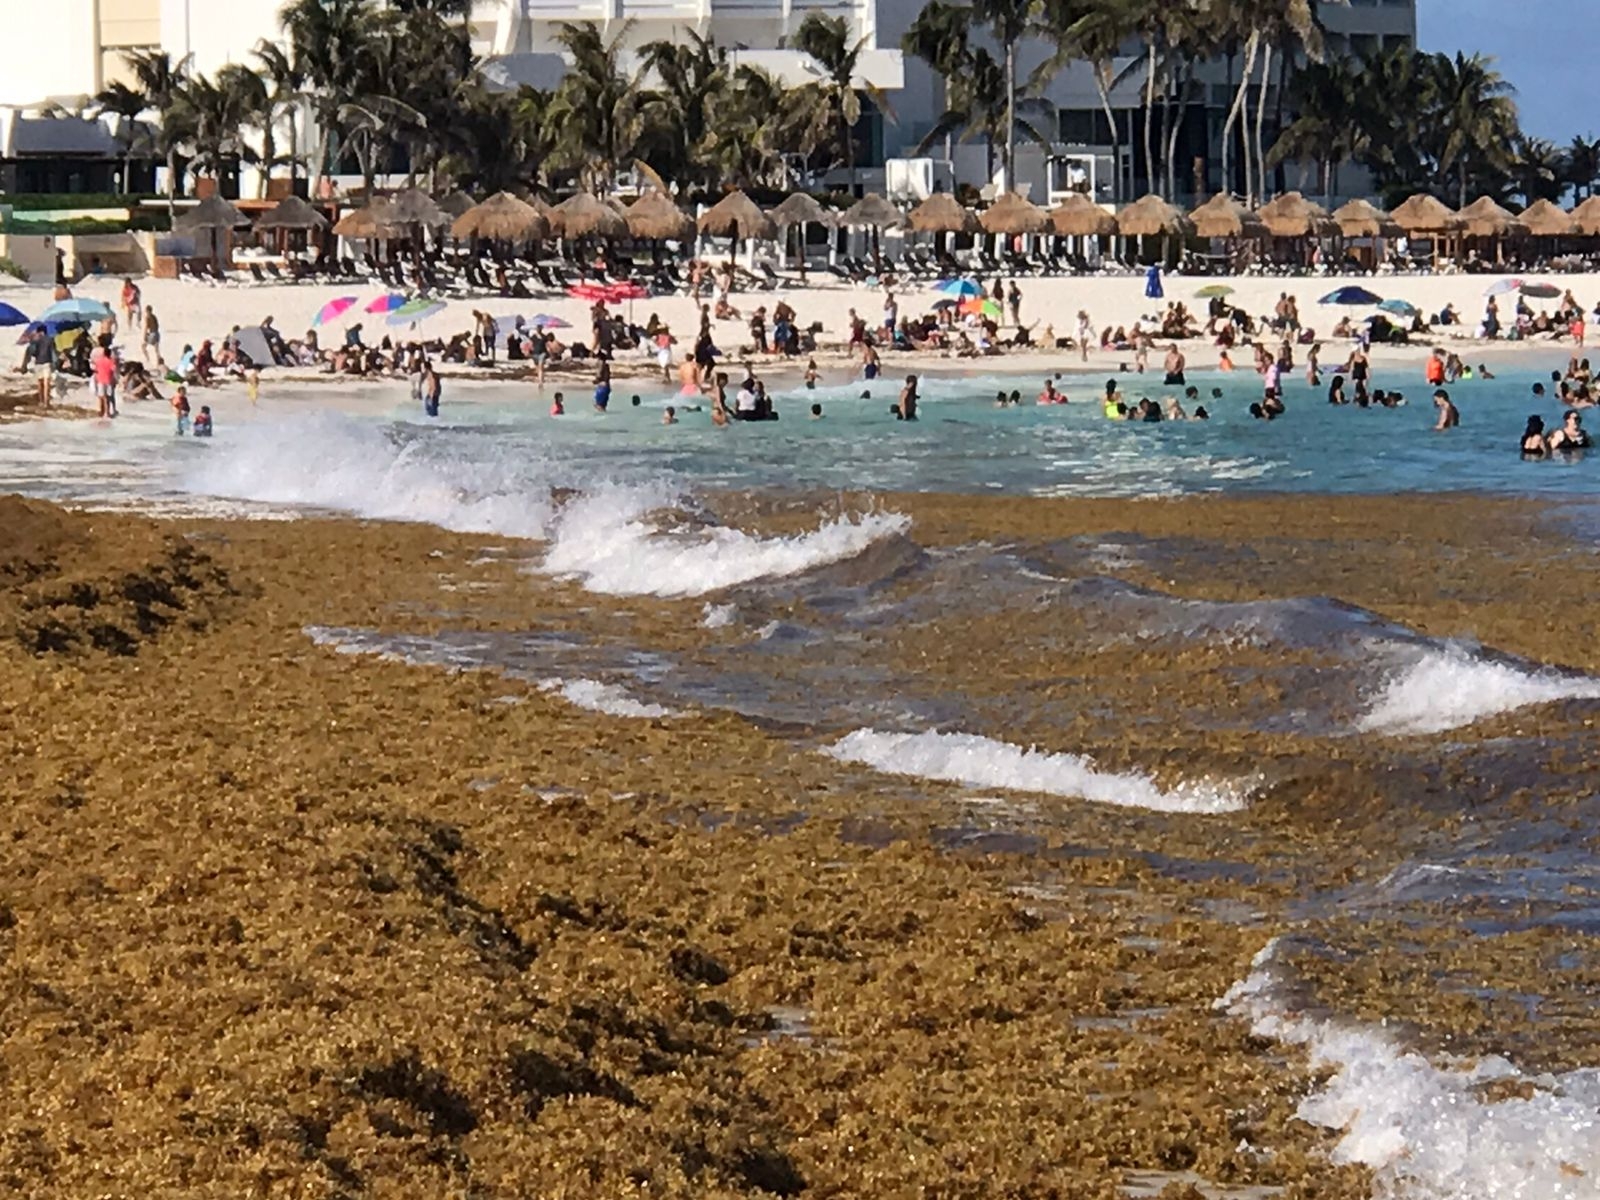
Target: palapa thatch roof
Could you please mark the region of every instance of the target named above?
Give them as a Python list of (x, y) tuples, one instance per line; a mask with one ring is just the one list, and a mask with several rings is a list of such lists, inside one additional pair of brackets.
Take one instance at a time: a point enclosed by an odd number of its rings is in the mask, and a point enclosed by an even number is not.
[(333, 227), (333, 232), (340, 237), (371, 240), (392, 238), (404, 233), (402, 226), (394, 219), (391, 208), (387, 201), (380, 199), (373, 199), (365, 206), (345, 214)]
[(1270, 234), (1276, 237), (1306, 237), (1331, 231), (1333, 223), (1324, 207), (1306, 199), (1299, 191), (1292, 191), (1276, 198), (1259, 209), (1257, 215)]
[(1518, 217), (1519, 226), (1527, 233), (1534, 236), (1567, 236), (1577, 232), (1578, 225), (1573, 216), (1551, 201), (1544, 199), (1539, 199), (1525, 209)]
[(948, 233), (971, 232), (977, 228), (977, 218), (948, 192), (935, 192), (911, 209), (907, 217), (908, 224), (912, 230), (925, 233)]
[(678, 207), (669, 197), (658, 191), (652, 190), (639, 197), (625, 211), (625, 219), (630, 231), (635, 237), (652, 240), (687, 240), (693, 238), (695, 231), (694, 219)]
[(1344, 237), (1378, 237), (1397, 232), (1398, 228), (1387, 213), (1365, 200), (1357, 199), (1348, 202), (1331, 213), (1334, 222)]
[(451, 226), (452, 237), (459, 239), (477, 238), (510, 242), (540, 240), (550, 235), (549, 223), (537, 209), (507, 192), (502, 191), (457, 217)]
[(1266, 226), (1255, 213), (1226, 193), (1218, 193), (1209, 200), (1193, 209), (1188, 217), (1199, 237), (1220, 238), (1259, 237), (1266, 234)]
[(580, 192), (555, 206), (556, 212), (560, 215), (562, 236), (568, 238), (595, 236), (610, 238), (627, 236), (629, 231), (626, 219), (618, 209), (591, 193)]
[(179, 215), (172, 224), (176, 232), (193, 232), (213, 230), (229, 230), (250, 223), (232, 204), (222, 198), (214, 195), (204, 199), (195, 207)]
[(1516, 216), (1488, 196), (1484, 196), (1459, 211), (1457, 217), (1462, 232), (1473, 237), (1498, 237), (1514, 231), (1517, 224)]
[(400, 224), (407, 226), (437, 227), (451, 223), (432, 198), (418, 188), (407, 188), (388, 198), (393, 219)]
[(1580, 234), (1591, 236), (1600, 234), (1600, 194), (1590, 197), (1578, 205), (1570, 215)]
[(564, 218), (558, 207), (536, 194), (528, 197), (526, 202), (538, 212), (545, 219), (550, 236), (561, 236), (564, 232)]
[(476, 202), (466, 193), (461, 191), (452, 191), (436, 199), (436, 203), (442, 213), (446, 214), (452, 220), (463, 215), (474, 207)]
[(879, 230), (902, 227), (905, 223), (905, 215), (891, 203), (876, 193), (870, 193), (845, 210), (838, 222), (841, 226), (875, 228)]
[(285, 229), (292, 230), (325, 229), (329, 223), (326, 217), (303, 199), (293, 194), (282, 200), (273, 208), (262, 214), (256, 221), (255, 228), (259, 230)]
[(780, 227), (798, 224), (821, 224), (830, 226), (834, 224), (835, 216), (810, 195), (805, 193), (794, 193), (768, 212), (769, 217)]
[(1391, 213), (1392, 222), (1406, 233), (1440, 233), (1453, 231), (1458, 228), (1459, 222), (1455, 213), (1435, 197), (1425, 194), (1417, 194), (1408, 199)]
[(986, 232), (1011, 236), (1023, 234), (1035, 234), (1048, 232), (1051, 227), (1048, 213), (1016, 193), (1008, 192), (1000, 195), (991, 206), (979, 213), (979, 223)]
[(1049, 215), (1054, 230), (1058, 235), (1079, 237), (1094, 236), (1108, 236), (1116, 233), (1118, 228), (1116, 217), (1095, 203), (1084, 193), (1073, 193), (1065, 198)]
[(734, 190), (700, 216), (697, 223), (700, 232), (718, 236), (767, 239), (776, 237), (776, 223), (742, 191)]
[(1116, 216), (1119, 232), (1127, 236), (1144, 236), (1181, 233), (1187, 230), (1189, 223), (1184, 214), (1166, 201), (1153, 194), (1148, 194), (1122, 209)]

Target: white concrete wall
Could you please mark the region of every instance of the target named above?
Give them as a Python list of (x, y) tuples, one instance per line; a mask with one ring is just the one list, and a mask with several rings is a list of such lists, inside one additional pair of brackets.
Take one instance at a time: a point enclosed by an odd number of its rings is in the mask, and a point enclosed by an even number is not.
[(92, 0), (55, 0), (46, 8), (34, 0), (0, 0), (0, 27), (7, 31), (5, 63), (0, 68), (0, 105), (33, 106), (52, 98), (92, 94), (97, 90), (95, 80), (97, 31), (95, 27)]
[(252, 50), (261, 39), (280, 41), (281, 31), (278, 16), (283, 0), (162, 0), (162, 38), (164, 47), (176, 61), (188, 54), (193, 54), (193, 70), (209, 76), (228, 63), (252, 63)]

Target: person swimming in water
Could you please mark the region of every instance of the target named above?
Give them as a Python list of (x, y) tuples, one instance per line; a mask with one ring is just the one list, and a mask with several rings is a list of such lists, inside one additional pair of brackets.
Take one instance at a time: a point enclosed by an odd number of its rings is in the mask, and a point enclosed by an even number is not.
[(565, 415), (564, 400), (564, 394), (561, 392), (556, 392), (553, 397), (550, 412), (551, 417), (557, 417)]
[(1562, 428), (1551, 434), (1548, 440), (1548, 446), (1551, 451), (1572, 451), (1588, 449), (1591, 445), (1590, 435), (1582, 428), (1582, 417), (1578, 412), (1570, 410), (1564, 416)]
[(674, 425), (678, 423), (676, 408), (672, 406), (668, 406), (664, 412), (662, 423), (664, 425)]
[(1344, 393), (1345, 377), (1341, 374), (1335, 374), (1332, 378), (1328, 392), (1328, 404), (1333, 405), (1346, 405), (1348, 401)]
[(1439, 411), (1438, 419), (1434, 427), (1434, 431), (1442, 431), (1458, 427), (1460, 422), (1458, 409), (1451, 400), (1448, 391), (1440, 387), (1433, 394), (1434, 405)]
[(818, 420), (823, 418), (823, 409), (821, 403), (812, 403), (810, 410), (810, 415), (812, 420)]
[(1524, 432), (1520, 441), (1520, 453), (1523, 458), (1543, 458), (1549, 456), (1550, 448), (1544, 432), (1545, 427), (1542, 417), (1535, 415), (1529, 415)]
[(1197, 407), (1194, 412), (1192, 419), (1202, 421), (1209, 420), (1209, 414), (1206, 408), (1202, 405)]

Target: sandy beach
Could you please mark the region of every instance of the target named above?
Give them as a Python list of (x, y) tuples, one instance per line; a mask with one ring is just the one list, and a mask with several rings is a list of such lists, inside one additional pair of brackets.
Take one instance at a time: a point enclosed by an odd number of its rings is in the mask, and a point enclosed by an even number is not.
[[(1367, 277), (1166, 277), (1164, 301), (1146, 299), (1142, 275), (1020, 278), (1022, 319), (1040, 340), (1050, 327), (1060, 339), (1074, 336), (1078, 311), (1088, 311), (1095, 330), (1158, 321), (1167, 301), (1180, 300), (1203, 320), (1206, 301), (1193, 295), (1199, 288), (1219, 282), (1236, 289), (1229, 302), (1259, 317), (1269, 317), (1282, 293), (1296, 297), (1303, 322), (1323, 336), (1345, 314), (1357, 319), (1373, 310), (1317, 306), (1316, 299), (1346, 285), (1365, 287), (1387, 298), (1405, 299), (1430, 315), (1453, 303), (1469, 324), (1482, 316), (1485, 289), (1500, 276), (1439, 274)], [(359, 308), (385, 291), (377, 281), (359, 285), (209, 284), (191, 280), (140, 280), (145, 304), (153, 305), (162, 323), (164, 352), (173, 360), (184, 345), (222, 339), (234, 325), (253, 326), (268, 316), (286, 337), (300, 337), (323, 305), (338, 296), (356, 296), (362, 303), (321, 334), (325, 345), (340, 339), (344, 328), (359, 321), (369, 343), (384, 336), (442, 338), (471, 329), (474, 308), (500, 318), (545, 313), (569, 322), (571, 336), (588, 337), (589, 302), (557, 294), (516, 301), (490, 296), (451, 299), (446, 310), (413, 329), (392, 330)], [(755, 307), (782, 298), (796, 308), (802, 325), (821, 321), (818, 362), (825, 382), (844, 382), (860, 369), (844, 352), (852, 309), (870, 323), (881, 321), (886, 289), (842, 285), (814, 275), (804, 288), (792, 277), (779, 291), (735, 291), (732, 302), (746, 320)], [(1376, 370), (1420, 363), (1434, 345), (1443, 345), (1475, 364), (1534, 354), (1561, 356), (1573, 352), (1571, 340), (1487, 341), (1473, 338), (1465, 325), (1401, 346), (1374, 346), (1371, 355)], [(982, 370), (1045, 376), (1059, 372), (1126, 376), (1133, 371), (1133, 353), (1094, 349), (1085, 363), (1077, 350), (1014, 350), (981, 361)], [(675, 353), (687, 353), (698, 325), (698, 304), (682, 294), (634, 302), (624, 307), (639, 324), (655, 313), (681, 338)], [(883, 352), (886, 372), (969, 372), (976, 362), (937, 354)], [(0, 281), (0, 298), (32, 314), (50, 303), (49, 289)], [(1524, 277), (1571, 291), (1586, 308), (1600, 299), (1600, 276)], [(660, 377), (652, 354), (618, 355), (617, 375), (646, 382)], [(925, 284), (895, 291), (903, 316), (926, 312), (941, 297)], [(1191, 371), (1216, 369), (1219, 352), (1203, 336), (1181, 343)], [(745, 320), (716, 322), (715, 337), (738, 360), (750, 339)], [(121, 279), (92, 277), (75, 285), (74, 292), (117, 306)], [(764, 375), (793, 376), (805, 363), (755, 356)], [(1335, 365), (1348, 355), (1349, 342), (1328, 337), (1323, 344), (1322, 363)], [(1239, 374), (1250, 373), (1252, 351), (1243, 347), (1232, 354)], [(588, 380), (590, 369), (575, 363), (550, 374)], [(446, 374), (494, 378), (488, 370), (446, 366)], [(1166, 342), (1157, 341), (1149, 369), (1157, 373)], [(520, 376), (519, 364), (502, 364), (497, 373)], [(301, 372), (278, 370), (273, 378), (301, 379)], [(1296, 362), (1303, 362), (1306, 346), (1295, 346)]]

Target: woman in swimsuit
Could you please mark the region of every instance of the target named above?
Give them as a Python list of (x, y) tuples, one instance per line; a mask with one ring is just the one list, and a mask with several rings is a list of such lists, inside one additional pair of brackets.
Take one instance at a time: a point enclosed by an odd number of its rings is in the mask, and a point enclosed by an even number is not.
[(1523, 458), (1543, 458), (1549, 455), (1549, 447), (1544, 432), (1544, 423), (1541, 417), (1534, 415), (1529, 417), (1520, 444), (1520, 452)]

